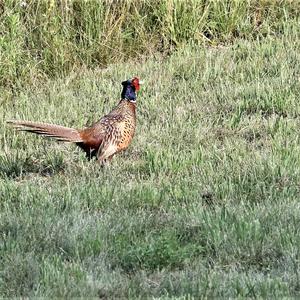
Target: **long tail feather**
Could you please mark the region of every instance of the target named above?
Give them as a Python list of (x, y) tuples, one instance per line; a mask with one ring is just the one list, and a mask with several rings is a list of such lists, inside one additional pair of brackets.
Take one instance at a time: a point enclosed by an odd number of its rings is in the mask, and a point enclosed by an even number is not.
[(58, 125), (44, 123), (40, 122), (22, 121), (8, 120), (10, 121), (6, 121), (18, 130), (30, 132), (37, 134), (42, 135), (46, 137), (50, 137), (60, 141), (71, 142), (82, 142), (82, 137), (81, 139), (80, 132), (76, 129), (70, 128)]

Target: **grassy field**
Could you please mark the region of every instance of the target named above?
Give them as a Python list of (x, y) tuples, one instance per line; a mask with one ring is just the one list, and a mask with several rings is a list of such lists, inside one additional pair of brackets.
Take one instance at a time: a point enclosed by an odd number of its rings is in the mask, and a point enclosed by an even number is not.
[(100, 1), (90, 0), (66, 0), (62, 1), (52, 0), (5, 0), (0, 5), (0, 89), (2, 85), (12, 88), (32, 84), (35, 80), (51, 76), (64, 76), (73, 70), (77, 70), (84, 66), (91, 68), (105, 67), (115, 62), (126, 61), (129, 57), (136, 60), (152, 55), (157, 52), (167, 54), (191, 42), (196, 46), (211, 45), (231, 42), (240, 38), (259, 38), (282, 31), (286, 22), (300, 16), (300, 2), (288, 0), (241, 0), (237, 1), (225, 0), (162, 0), (158, 1), (148, 0), (104, 0)]
[[(234, 43), (212, 47), (187, 46), (164, 58), (158, 54), (144, 61), (113, 64), (106, 68), (73, 72), (61, 78), (33, 81), (31, 85), (19, 88), (17, 95), (8, 90), (1, 97), (0, 118), (2, 125), (0, 129), (0, 297), (28, 296), (61, 297), (86, 296), (104, 298), (120, 297), (135, 298), (157, 297), (163, 299), (182, 296), (199, 297), (265, 297), (300, 296), (300, 237), (299, 233), (300, 151), (299, 131), (300, 125), (300, 42), (298, 21), (285, 22), (280, 32), (262, 38), (236, 39)], [(51, 141), (29, 134), (17, 133), (4, 124), (7, 119), (37, 120), (75, 127), (85, 126), (109, 111), (118, 101), (121, 87), (121, 81), (136, 74), (146, 82), (138, 97), (138, 123), (136, 136), (131, 146), (125, 153), (114, 158), (110, 167), (101, 169), (94, 161), (89, 162), (75, 146)]]

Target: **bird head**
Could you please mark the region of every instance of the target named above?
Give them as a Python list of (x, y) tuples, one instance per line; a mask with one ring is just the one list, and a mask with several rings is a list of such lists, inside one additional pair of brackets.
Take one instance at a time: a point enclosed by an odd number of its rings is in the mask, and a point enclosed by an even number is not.
[(140, 86), (143, 82), (139, 80), (138, 76), (127, 80), (122, 82), (123, 88), (121, 95), (121, 98), (124, 99), (128, 100), (131, 102), (136, 102), (136, 93), (139, 91), (140, 87)]

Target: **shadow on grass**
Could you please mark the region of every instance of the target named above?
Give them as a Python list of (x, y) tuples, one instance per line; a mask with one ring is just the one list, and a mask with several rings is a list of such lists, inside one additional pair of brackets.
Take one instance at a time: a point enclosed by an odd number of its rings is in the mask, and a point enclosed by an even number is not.
[(16, 155), (9, 155), (5, 154), (7, 155), (0, 156), (0, 178), (7, 178), (14, 179), (25, 176), (29, 174), (38, 174), (42, 176), (51, 176), (65, 169), (66, 165), (64, 162), (62, 157), (57, 155), (43, 159), (39, 160), (33, 157), (28, 155), (24, 156), (18, 154)]

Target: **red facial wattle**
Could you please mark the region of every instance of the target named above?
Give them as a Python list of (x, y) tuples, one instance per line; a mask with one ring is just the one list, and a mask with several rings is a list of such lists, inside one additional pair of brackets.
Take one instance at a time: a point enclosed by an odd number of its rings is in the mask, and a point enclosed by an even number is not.
[(140, 87), (139, 80), (136, 76), (132, 81), (132, 86), (134, 86), (135, 90), (135, 91), (139, 91)]

